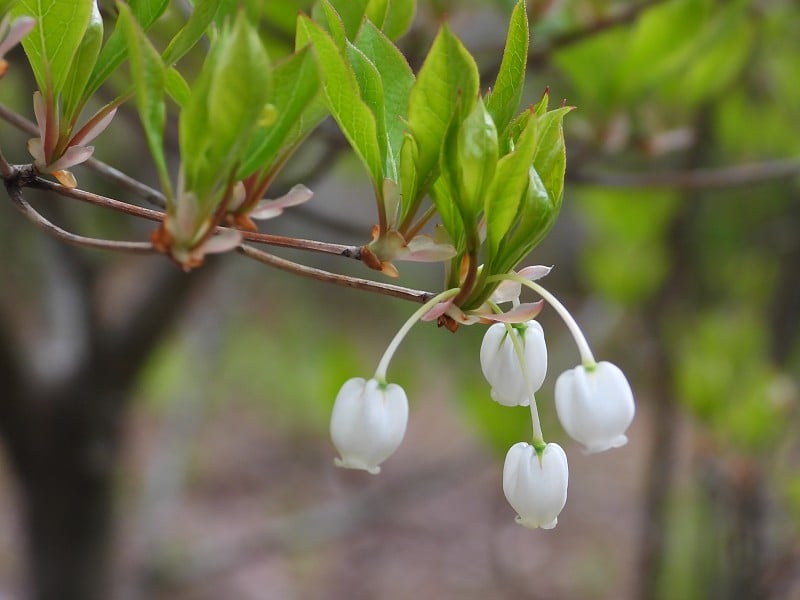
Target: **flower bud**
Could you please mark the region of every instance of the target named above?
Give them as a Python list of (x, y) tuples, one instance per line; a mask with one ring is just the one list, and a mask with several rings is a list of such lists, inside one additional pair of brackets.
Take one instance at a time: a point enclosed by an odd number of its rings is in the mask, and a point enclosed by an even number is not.
[(555, 401), (558, 417), (565, 431), (574, 439), (584, 445), (587, 453), (595, 453), (621, 446), (628, 442), (624, 433), (633, 420), (635, 409), (632, 390), (623, 372), (614, 364), (607, 362), (600, 362), (591, 371), (582, 365), (561, 374), (556, 382), (555, 389)]
[(543, 330), (540, 324), (533, 319), (523, 325), (525, 331), (521, 333), (516, 327), (512, 327), (513, 335), (517, 335), (523, 351), (524, 368), (527, 372), (527, 381), (519, 358), (516, 353), (513, 341), (503, 323), (496, 323), (489, 327), (484, 337), (480, 352), (480, 360), (483, 373), (492, 388), (491, 397), (499, 403), (506, 406), (529, 405), (531, 397), (541, 386), (545, 378), (547, 367), (547, 353)]
[(330, 426), (330, 431), (333, 443), (341, 456), (335, 460), (335, 464), (340, 467), (365, 470), (373, 474), (380, 473), (380, 464), (398, 448), (404, 436), (408, 417), (408, 402), (404, 390), (399, 385), (381, 383), (374, 379), (352, 378), (343, 385), (336, 398), (333, 409)]
[(566, 455), (558, 444), (548, 442), (540, 456), (532, 445), (520, 441), (509, 449), (505, 460), (503, 474), (503, 490), (508, 501), (518, 514), (516, 522), (528, 528), (552, 529), (557, 523), (557, 517), (566, 503), (568, 480), (568, 467)]

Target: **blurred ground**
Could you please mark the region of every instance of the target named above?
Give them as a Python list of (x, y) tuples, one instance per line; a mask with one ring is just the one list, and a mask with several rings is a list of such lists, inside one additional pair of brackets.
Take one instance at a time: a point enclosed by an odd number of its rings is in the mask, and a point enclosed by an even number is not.
[[(571, 471), (569, 500), (555, 531), (529, 531), (516, 525), (500, 486), (502, 461), (485, 450), (449, 404), (445, 388), (415, 402), (406, 441), (379, 476), (337, 470), (332, 466), (333, 450), (324, 436), (302, 440), (279, 436), (263, 425), (263, 414), (231, 402), (210, 412), (198, 426), (189, 447), (188, 482), (165, 510), (152, 563), (135, 575), (150, 581), (131, 580), (141, 516), (137, 506), (144, 475), (158, 445), (159, 423), (146, 414), (137, 414), (130, 428), (122, 489), (123, 554), (118, 585), (121, 597), (180, 600), (249, 599), (462, 598), (626, 598), (631, 592), (641, 476), (644, 463), (647, 414), (639, 414), (626, 448), (603, 455), (585, 458), (574, 444), (567, 447)], [(5, 477), (0, 496), (0, 599), (13, 599), (18, 585), (14, 511), (10, 509), (9, 488)]]

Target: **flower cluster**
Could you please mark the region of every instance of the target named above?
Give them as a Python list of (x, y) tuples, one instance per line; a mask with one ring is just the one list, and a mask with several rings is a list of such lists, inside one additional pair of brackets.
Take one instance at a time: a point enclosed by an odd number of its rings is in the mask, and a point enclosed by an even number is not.
[[(596, 362), (585, 338), (573, 317), (555, 297), (534, 281), (549, 272), (547, 268), (533, 267), (505, 276), (486, 308), (464, 313), (453, 302), (460, 290), (456, 288), (442, 293), (419, 309), (403, 327), (389, 346), (372, 379), (353, 378), (344, 383), (335, 401), (331, 423), (331, 437), (342, 458), (335, 460), (338, 466), (365, 470), (374, 474), (380, 472), (380, 466), (401, 444), (408, 418), (408, 404), (405, 392), (399, 385), (386, 383), (385, 375), (389, 361), (403, 337), (418, 319), (431, 320), (445, 314), (461, 323), (490, 323), (480, 349), (480, 367), (491, 388), (491, 399), (504, 406), (530, 406), (533, 433), (531, 442), (517, 442), (507, 452), (503, 470), (503, 491), (512, 508), (518, 513), (517, 522), (528, 528), (554, 528), (567, 499), (568, 465), (566, 453), (559, 444), (546, 442), (542, 432), (535, 395), (545, 381), (548, 364), (544, 333), (540, 324), (532, 318), (541, 308), (540, 304), (522, 305), (519, 300), (522, 285), (533, 290), (561, 316), (576, 342), (581, 358), (581, 364), (560, 374), (555, 385), (555, 405), (557, 416), (565, 431), (590, 454), (621, 446), (628, 442), (625, 432), (633, 420), (635, 408), (631, 387), (622, 371), (610, 362)], [(513, 302), (512, 308), (505, 312), (500, 310), (498, 302)]]

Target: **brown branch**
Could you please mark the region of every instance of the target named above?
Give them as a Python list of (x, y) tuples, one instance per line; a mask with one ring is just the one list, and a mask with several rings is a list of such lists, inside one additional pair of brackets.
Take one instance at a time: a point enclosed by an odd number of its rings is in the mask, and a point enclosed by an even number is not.
[[(30, 181), (29, 186), (53, 192), (60, 195), (110, 209), (130, 215), (139, 217), (158, 222), (163, 220), (165, 213), (156, 210), (140, 207), (89, 192), (78, 189), (69, 188), (51, 181), (36, 177)], [(291, 248), (345, 257), (357, 260), (361, 260), (361, 251), (359, 246), (346, 245), (309, 240), (256, 232), (240, 231), (245, 240), (274, 246)], [(227, 229), (223, 227), (216, 227), (217, 232)]]
[(626, 188), (664, 188), (690, 190), (723, 188), (746, 185), (754, 185), (767, 181), (800, 175), (800, 157), (714, 168), (706, 168), (645, 173), (602, 173), (575, 171), (566, 173), (568, 180), (577, 183)]
[(156, 251), (149, 242), (126, 242), (87, 237), (71, 233), (59, 227), (48, 220), (31, 206), (22, 196), (20, 188), (13, 185), (6, 185), (8, 193), (14, 205), (32, 224), (59, 239), (72, 245), (90, 248), (121, 252), (138, 253), (152, 253)]
[(241, 254), (268, 265), (303, 277), (351, 288), (358, 289), (420, 303), (430, 300), (435, 295), (430, 292), (408, 288), (391, 284), (386, 284), (365, 279), (342, 275), (303, 265), (272, 255), (247, 245), (243, 245), (236, 249)]
[(132, 191), (147, 202), (162, 209), (166, 207), (166, 198), (161, 192), (145, 184), (117, 169), (95, 158), (90, 158), (85, 163), (87, 166), (109, 181)]
[(138, 217), (158, 222), (162, 221), (164, 216), (163, 212), (138, 206), (75, 188), (70, 188), (37, 176), (24, 183), (30, 187), (55, 193), (59, 195), (106, 208), (132, 216)]
[[(257, 232), (253, 232), (239, 231), (245, 240), (280, 247), (284, 247), (334, 255), (357, 260), (361, 260), (361, 247), (357, 246), (339, 244), (268, 234)], [(220, 231), (225, 228), (217, 227), (217, 230)]]
[[(163, 213), (154, 210), (138, 207), (92, 193), (70, 188), (36, 177), (28, 180), (18, 171), (5, 185), (13, 203), (33, 224), (59, 239), (76, 246), (128, 252), (153, 253), (156, 249), (148, 242), (121, 242), (80, 236), (67, 231), (50, 222), (23, 199), (20, 186), (26, 183), (33, 187), (53, 192), (68, 197), (149, 219), (161, 221)], [(237, 250), (242, 254), (263, 263), (304, 277), (408, 300), (423, 303), (433, 296), (429, 292), (342, 275), (303, 265), (281, 258), (243, 244)], [(290, 247), (360, 259), (360, 249), (356, 247), (249, 232), (242, 232), (245, 239), (286, 247)]]
[(37, 125), (0, 102), (0, 119), (4, 120), (24, 133), (35, 136), (39, 134)]
[(7, 179), (14, 176), (14, 168), (9, 164), (4, 155), (0, 150), (0, 175), (3, 179)]

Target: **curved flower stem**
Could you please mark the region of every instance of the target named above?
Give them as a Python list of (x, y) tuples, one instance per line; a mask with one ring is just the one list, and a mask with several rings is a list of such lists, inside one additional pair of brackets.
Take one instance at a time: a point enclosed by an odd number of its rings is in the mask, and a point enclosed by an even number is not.
[(412, 315), (401, 328), (393, 338), (383, 355), (375, 372), (374, 378), (382, 383), (386, 383), (386, 372), (393, 355), (402, 341), (413, 325), (437, 304), (455, 296), (460, 292), (460, 288), (452, 288), (442, 292), (430, 299), (417, 310)]
[(531, 390), (530, 378), (524, 357), (524, 350), (520, 337), (515, 333), (510, 325), (506, 323), (506, 327), (511, 338), (514, 349), (521, 368), (525, 385), (530, 394), (530, 405), (533, 433), (532, 440), (535, 447), (545, 444), (544, 440), (535, 395)]
[(503, 279), (508, 279), (515, 281), (528, 288), (534, 291), (553, 307), (562, 319), (569, 330), (578, 348), (583, 366), (590, 370), (595, 367), (596, 362), (586, 339), (576, 321), (560, 301), (542, 286), (515, 273), (511, 273), (504, 276), (498, 276), (498, 280)]

